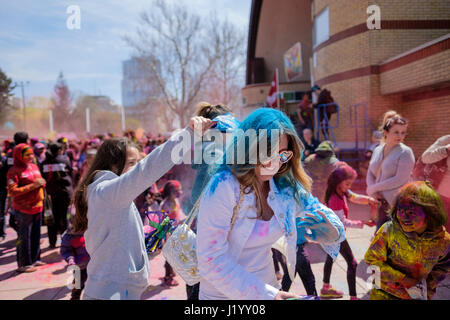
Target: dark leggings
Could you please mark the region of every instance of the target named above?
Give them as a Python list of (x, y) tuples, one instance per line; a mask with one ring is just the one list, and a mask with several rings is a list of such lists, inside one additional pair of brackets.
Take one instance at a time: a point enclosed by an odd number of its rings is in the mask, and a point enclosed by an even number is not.
[(173, 269), (167, 261), (166, 261), (164, 265), (165, 269), (165, 277), (167, 278), (176, 276), (175, 275), (175, 273)]
[(272, 248), (271, 247), (272, 253), (272, 255), (274, 264), (275, 272), (279, 272), (280, 270), (279, 265), (280, 263), (284, 274), (287, 274), (288, 272), (286, 260), (282, 253), (276, 249)]
[[(305, 243), (297, 245), (296, 261), (296, 265), (295, 270), (299, 275), (302, 281), (304, 287), (306, 291), (307, 295), (317, 296), (317, 292), (315, 286), (315, 278), (311, 268), (311, 265), (307, 254), (304, 249)], [(282, 290), (288, 292), (291, 286), (292, 282), (290, 278), (288, 273), (286, 272), (283, 277), (282, 282)]]
[(58, 232), (61, 235), (66, 231), (67, 227), (67, 213), (70, 202), (70, 196), (65, 193), (58, 194), (52, 195), (51, 202), (52, 200), (52, 211), (54, 218), (54, 223), (48, 226), (47, 225), (48, 232), (49, 244), (55, 247), (57, 240), (57, 236)]
[[(347, 240), (344, 240), (340, 246), (340, 253), (346, 261), (348, 266), (347, 271), (347, 281), (348, 283), (350, 296), (357, 296), (356, 289), (356, 274), (357, 264)], [(323, 282), (328, 284), (330, 283), (330, 279), (333, 262), (333, 260), (328, 254), (324, 267), (324, 273)]]
[(186, 284), (187, 301), (188, 300), (199, 300), (199, 287), (200, 283), (197, 283), (196, 285), (190, 286)]

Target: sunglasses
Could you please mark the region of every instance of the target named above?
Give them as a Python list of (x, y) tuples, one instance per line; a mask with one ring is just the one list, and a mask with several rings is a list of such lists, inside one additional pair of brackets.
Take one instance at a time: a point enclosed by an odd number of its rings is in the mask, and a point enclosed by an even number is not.
[[(293, 156), (293, 151), (290, 151), (287, 150), (280, 152), (278, 156), (279, 156), (279, 161), (283, 164), (287, 163)], [(263, 165), (266, 164), (267, 164), (273, 160), (276, 160), (277, 157), (276, 156), (262, 163)]]

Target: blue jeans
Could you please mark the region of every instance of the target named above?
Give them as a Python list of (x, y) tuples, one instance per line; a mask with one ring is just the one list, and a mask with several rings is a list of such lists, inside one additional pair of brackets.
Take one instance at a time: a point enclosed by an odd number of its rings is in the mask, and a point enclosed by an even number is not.
[(16, 221), (18, 237), (16, 245), (18, 268), (31, 265), (40, 259), (40, 245), (41, 213), (35, 214), (26, 214), (15, 210), (14, 215)]

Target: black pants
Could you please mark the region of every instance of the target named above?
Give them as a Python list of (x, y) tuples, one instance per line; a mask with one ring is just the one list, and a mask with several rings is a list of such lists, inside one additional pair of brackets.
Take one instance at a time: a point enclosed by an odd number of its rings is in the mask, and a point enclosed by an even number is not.
[(38, 260), (40, 260), (40, 239), (41, 217), (41, 213), (33, 214), (28, 214), (17, 211), (15, 211), (14, 216), (16, 223), (18, 236), (16, 244), (17, 260), (18, 267), (30, 266)]
[(281, 252), (277, 250), (272, 248), (273, 260), (275, 269), (275, 272), (279, 272), (280, 270), (279, 265), (281, 265), (284, 274), (287, 274), (288, 272), (286, 260), (282, 253)]
[[(347, 269), (347, 280), (349, 288), (349, 292), (350, 296), (357, 296), (356, 289), (356, 274), (357, 264), (347, 240), (344, 240), (340, 246), (340, 253), (346, 261), (348, 266)], [(328, 254), (324, 267), (324, 273), (323, 282), (328, 284), (330, 283), (330, 279), (333, 262), (333, 260)]]
[(71, 300), (80, 300), (82, 290), (84, 289), (86, 281), (88, 276), (87, 273), (87, 268), (80, 270), (80, 288), (77, 288), (76, 285), (76, 280), (74, 279), (72, 283), (74, 286), (72, 290), (71, 296)]
[[(295, 272), (299, 274), (307, 294), (313, 296), (317, 296), (317, 293), (315, 285), (315, 278), (311, 268), (311, 265), (308, 257), (304, 249), (305, 243), (297, 245), (296, 259), (296, 263)], [(282, 290), (287, 292), (290, 288), (292, 283), (288, 273), (285, 273), (282, 280)]]
[(48, 232), (49, 242), (51, 246), (55, 246), (57, 239), (57, 233), (62, 234), (66, 231), (67, 227), (67, 213), (70, 202), (70, 198), (69, 194), (65, 193), (51, 195), (52, 207), (52, 211), (54, 218), (54, 224), (47, 226)]
[(188, 285), (186, 285), (187, 300), (199, 300), (199, 287), (200, 283), (198, 283), (192, 286)]

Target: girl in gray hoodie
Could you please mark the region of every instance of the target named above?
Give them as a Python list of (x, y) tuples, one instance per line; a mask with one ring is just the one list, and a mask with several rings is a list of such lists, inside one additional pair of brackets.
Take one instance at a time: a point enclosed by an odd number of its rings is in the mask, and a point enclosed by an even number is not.
[[(182, 153), (182, 157), (191, 150), (194, 126), (204, 132), (212, 125), (211, 120), (200, 117), (195, 117), (191, 119), (189, 127), (172, 136), (167, 142), (157, 148), (139, 162), (139, 153), (135, 145), (126, 138), (112, 139), (105, 141), (99, 149), (91, 167), (75, 193), (74, 201), (76, 209), (76, 213), (74, 221), (74, 230), (78, 232), (85, 232), (86, 248), (91, 258), (87, 268), (87, 272), (89, 276), (85, 286), (83, 300), (104, 299), (138, 300), (148, 285), (149, 269), (149, 263), (146, 251), (142, 221), (133, 200), (162, 176), (175, 164), (171, 156), (175, 147)], [(176, 156), (181, 156), (179, 151)]]

